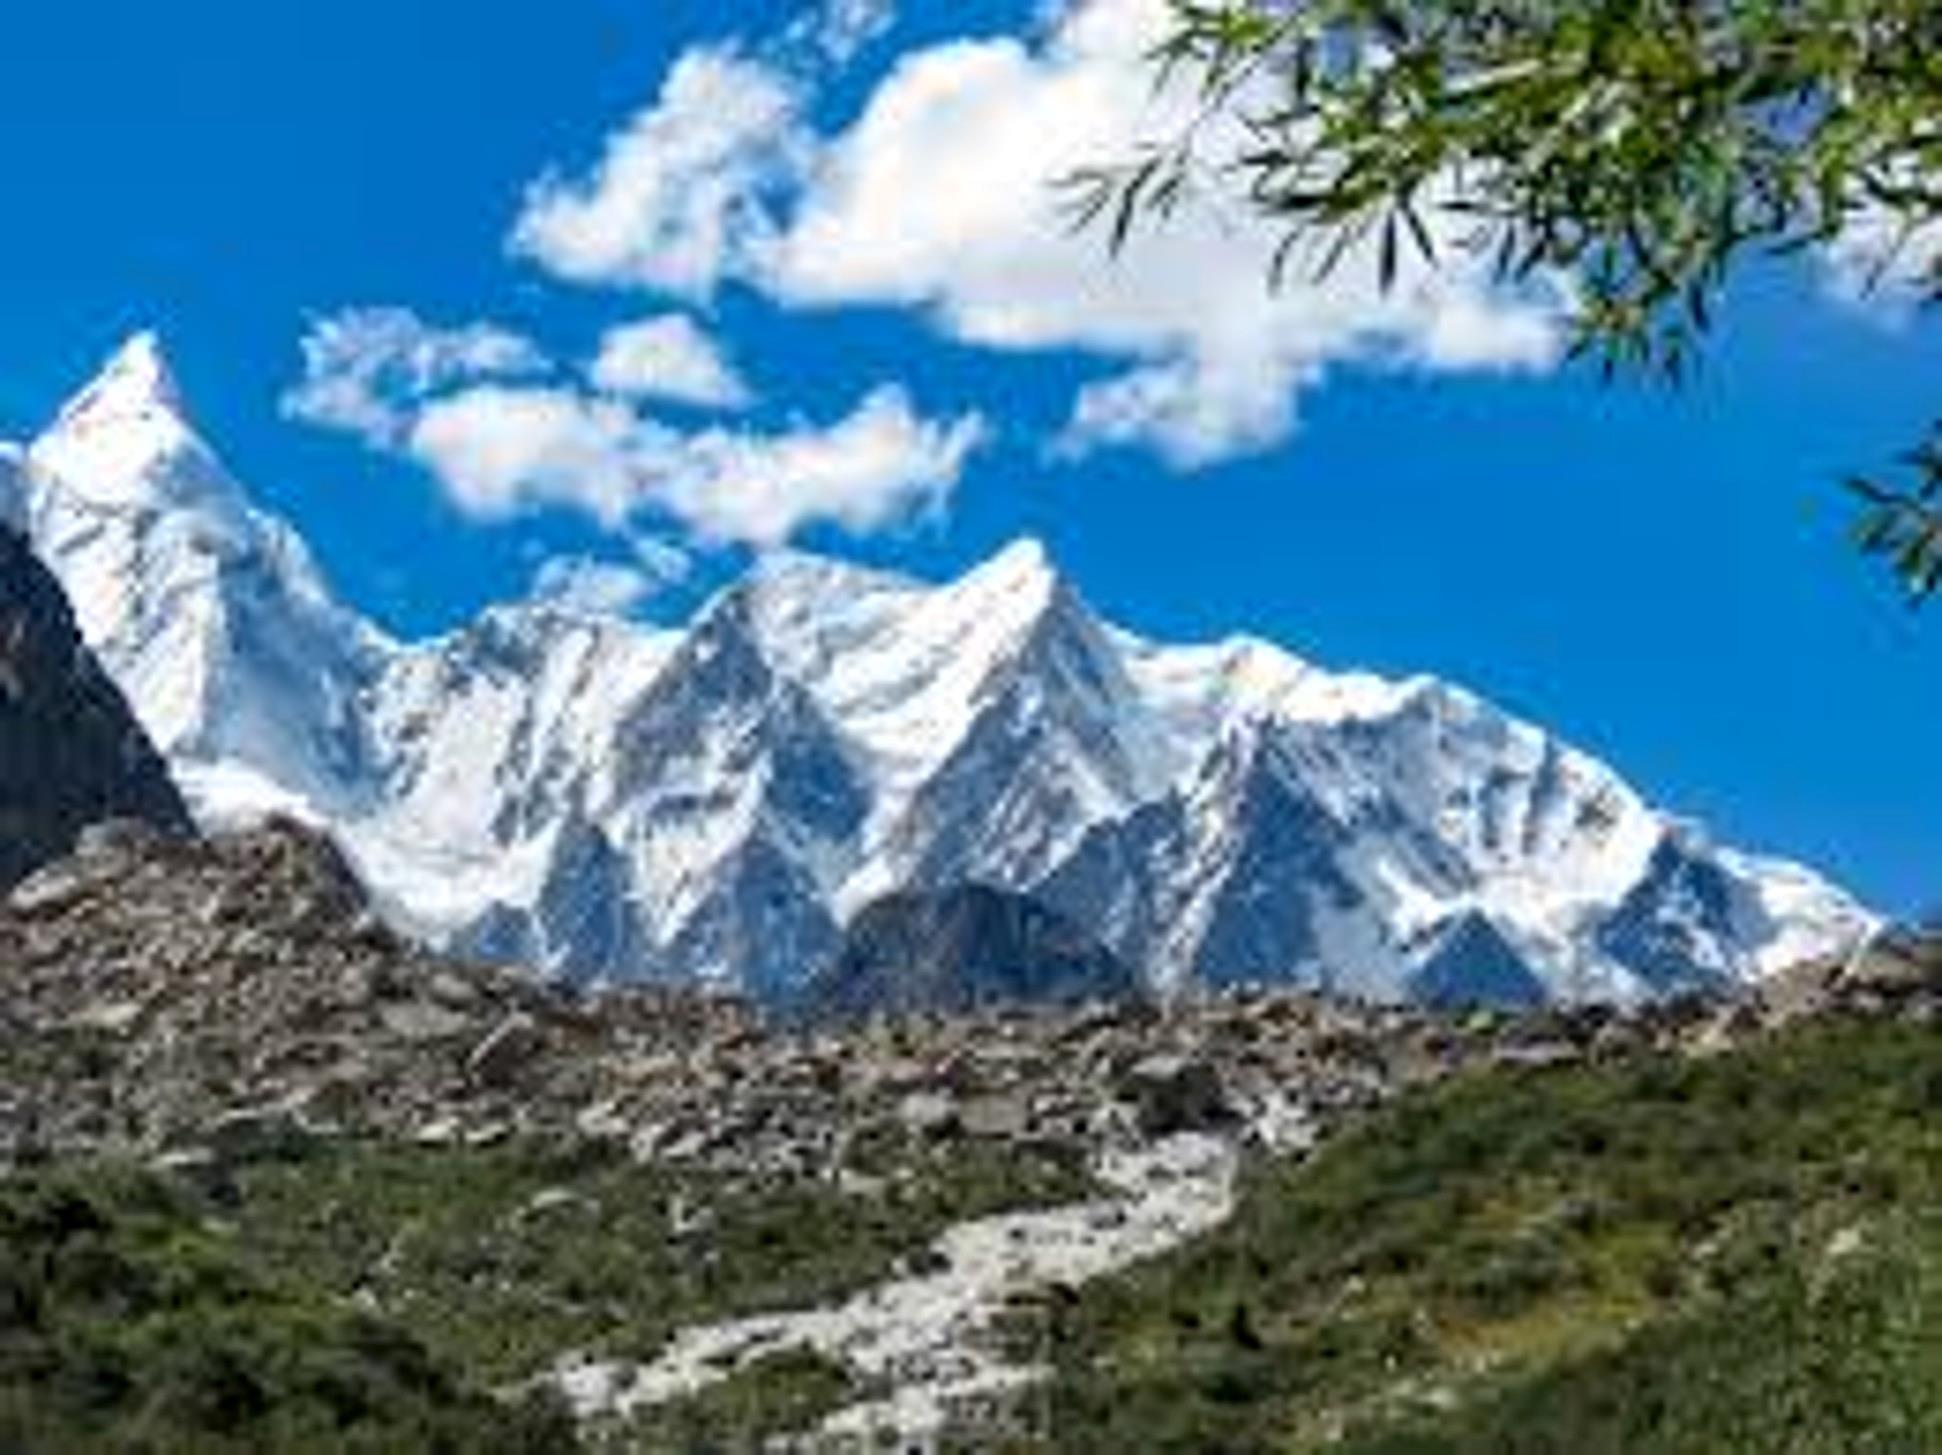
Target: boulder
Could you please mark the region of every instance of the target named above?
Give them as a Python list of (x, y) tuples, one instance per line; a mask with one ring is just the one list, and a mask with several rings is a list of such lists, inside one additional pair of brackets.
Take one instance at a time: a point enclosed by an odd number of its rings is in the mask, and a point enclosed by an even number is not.
[(1219, 1070), (1208, 1060), (1177, 1054), (1158, 1054), (1138, 1060), (1123, 1073), (1118, 1088), (1119, 1098), (1133, 1107), (1141, 1132), (1152, 1138), (1184, 1132), (1210, 1130), (1227, 1125), (1235, 1118)]
[(465, 1068), (468, 1078), (481, 1085), (504, 1089), (516, 1082), (524, 1070), (545, 1049), (545, 1035), (538, 1023), (525, 1012), (516, 1012), (501, 1021), (472, 1049), (466, 1059)]

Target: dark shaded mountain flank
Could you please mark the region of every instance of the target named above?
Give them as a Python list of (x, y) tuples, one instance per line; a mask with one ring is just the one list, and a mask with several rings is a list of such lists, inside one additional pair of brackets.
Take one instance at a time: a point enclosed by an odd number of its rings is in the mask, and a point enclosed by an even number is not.
[(844, 1020), (877, 1015), (955, 1013), (993, 1005), (1049, 1005), (1132, 998), (1141, 990), (1136, 975), (1071, 921), (1028, 897), (973, 883), (937, 892), (907, 892), (890, 895), (867, 906), (851, 921), (838, 956), (805, 987), (801, 1009), (811, 1018)]
[(16, 533), (0, 525), (0, 890), (11, 886), (40, 866), (69, 852), (85, 827), (113, 819), (137, 819), (171, 835), (192, 833), (189, 815), (164, 765), (118, 690), (81, 640), (72, 610), (60, 585)]

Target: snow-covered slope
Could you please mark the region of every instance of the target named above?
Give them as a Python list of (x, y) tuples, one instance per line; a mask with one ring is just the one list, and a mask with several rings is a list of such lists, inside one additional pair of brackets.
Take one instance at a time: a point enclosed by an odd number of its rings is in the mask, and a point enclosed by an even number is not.
[(132, 339), (27, 452), (26, 516), (36, 550), (62, 580), (76, 606), (85, 636), (131, 701), (201, 813), (215, 815), (280, 803), (332, 817), (360, 808), (369, 781), (359, 701), (390, 648), (380, 634), (332, 602), (302, 543), (288, 527), (253, 510), (214, 454), (186, 421), (177, 389), (152, 334)]
[[(533, 603), (497, 608), (448, 638), (398, 644), (332, 600), (295, 535), (253, 507), (190, 425), (153, 338), (133, 342), (24, 455), (0, 453), (0, 497), (18, 498), (39, 549), (77, 600), (84, 629), (209, 819), (290, 806), (336, 828), (380, 897), (407, 926), (474, 951), (529, 960), (568, 975), (701, 979), (779, 996), (820, 967), (855, 909), (888, 891), (980, 881), (1035, 894), (1091, 930), (1162, 989), (1260, 979), (1433, 1000), (1631, 997), (1760, 974), (1846, 944), (1871, 922), (1843, 893), (1798, 866), (1737, 854), (1649, 807), (1608, 768), (1449, 684), (1327, 672), (1256, 639), (1178, 648), (1143, 641), (1098, 619), (1035, 543), (1017, 544), (957, 581), (936, 586), (789, 552), (767, 559), (675, 633)], [(26, 479), (8, 495), (10, 460)]]

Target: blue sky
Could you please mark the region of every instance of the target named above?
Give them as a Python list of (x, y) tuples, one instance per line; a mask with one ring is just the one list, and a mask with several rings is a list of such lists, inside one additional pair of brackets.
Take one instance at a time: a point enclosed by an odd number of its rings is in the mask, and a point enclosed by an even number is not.
[[(440, 4), (341, 0), (328, 6), (106, 1), (88, 7), (12, 6), (0, 21), (0, 138), (11, 200), (0, 233), (0, 436), (29, 434), (131, 329), (160, 327), (200, 423), (261, 500), (298, 522), (344, 595), (400, 632), (430, 633), (525, 590), (548, 558), (689, 559), (690, 575), (645, 609), (672, 616), (737, 564), (747, 539), (782, 535), (848, 556), (945, 575), (1023, 533), (1039, 534), (1097, 607), (1140, 631), (1186, 639), (1252, 629), (1323, 663), (1452, 676), (1608, 757), (1650, 795), (1744, 844), (1807, 858), (1893, 911), (1942, 900), (1942, 615), (1912, 615), (1845, 547), (1838, 475), (1886, 460), (1942, 408), (1942, 330), (1834, 300), (1823, 269), (1765, 271), (1738, 287), (1706, 374), (1682, 392), (1600, 382), (1547, 361), (1536, 298), (1498, 299), (1456, 277), (1420, 309), (1388, 315), (1353, 293), (1295, 302), (1271, 328), (1236, 323), (1247, 243), (1196, 237), (1134, 255), (1094, 298), (1065, 269), (1107, 269), (1081, 242), (1019, 236), (1021, 209), (992, 209), (975, 168), (1048, 163), (992, 128), (992, 116), (1075, 117), (1115, 40), (1030, 29), (1035, 4), (907, 5), (893, 27), (840, 60), (808, 33), (781, 40), (804, 7), (686, 3)], [(730, 114), (774, 81), (786, 118), (726, 148), (743, 186), (712, 258), (611, 235), (649, 181), (599, 173), (607, 139), (655, 111), (672, 67), (699, 54), (702, 121)], [(346, 309), (395, 308), (447, 342), (468, 326), (529, 344), (545, 372), (382, 383), (388, 423), (364, 432), (292, 416), (305, 336)], [(673, 315), (721, 354), (748, 399), (699, 403), (665, 376), (602, 397), (585, 374), (610, 329)], [(498, 408), (518, 392), (549, 394), (599, 471), (655, 472), (642, 509), (549, 476)], [(797, 471), (806, 494), (756, 500), (746, 475)], [(1060, 247), (1077, 257), (1030, 285), (1020, 279)], [(519, 230), (543, 194), (557, 200), (550, 228)]]

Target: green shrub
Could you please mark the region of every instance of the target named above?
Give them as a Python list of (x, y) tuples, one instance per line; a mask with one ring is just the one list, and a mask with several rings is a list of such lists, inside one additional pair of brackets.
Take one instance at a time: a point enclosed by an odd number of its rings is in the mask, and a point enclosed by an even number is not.
[[(1942, 1029), (1853, 1025), (1810, 1027), (1732, 1055), (1696, 1061), (1654, 1056), (1615, 1066), (1480, 1073), (1414, 1094), (1335, 1139), (1310, 1163), (1256, 1169), (1231, 1223), (1192, 1246), (1084, 1290), (1059, 1331), (1050, 1431), (1029, 1448), (1080, 1451), (1372, 1452), (1863, 1451), (1942, 1451), (1942, 1125), (1930, 1104)], [(1243, 1300), (1251, 1311), (1245, 1348), (1234, 1340), (1227, 1312)], [(1022, 1323), (1012, 1331), (1022, 1354), (1044, 1337)]]
[(114, 1168), (80, 1168), (19, 1175), (0, 1184), (0, 1449), (40, 1452), (91, 1451), (191, 1452), (426, 1451), (538, 1452), (574, 1449), (574, 1433), (561, 1412), (541, 1405), (502, 1406), (435, 1361), (419, 1341), (300, 1282), (261, 1278), (202, 1224), (202, 1209), (158, 1179)]

